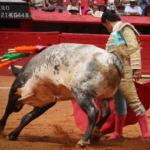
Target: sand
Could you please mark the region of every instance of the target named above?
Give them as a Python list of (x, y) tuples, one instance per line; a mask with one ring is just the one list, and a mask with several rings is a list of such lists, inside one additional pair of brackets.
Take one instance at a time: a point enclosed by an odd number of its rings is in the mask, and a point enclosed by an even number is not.
[[(17, 113), (12, 113), (8, 119), (7, 123), (3, 132), (0, 136), (0, 150), (57, 150), (69, 150), (76, 149), (75, 146), (78, 141), (82, 138), (83, 132), (78, 129), (75, 123), (73, 114), (73, 110), (71, 101), (66, 101), (64, 102), (59, 102), (53, 107), (46, 112), (41, 116), (33, 121), (23, 129), (19, 136), (17, 141), (6, 140), (5, 137), (15, 129), (19, 124), (22, 117), (33, 109), (31, 106), (25, 105), (21, 111)], [(97, 150), (146, 150), (150, 149), (150, 141), (144, 142), (141, 141), (141, 132), (138, 122), (137, 124), (125, 127), (123, 131), (123, 135), (126, 139), (123, 141), (108, 141), (107, 139), (112, 133), (102, 137), (99, 142), (94, 142), (89, 146), (84, 149)], [(3, 115), (7, 104), (8, 99), (9, 89), (0, 89), (0, 119)], [(10, 87), (14, 81), (15, 77), (10, 77), (0, 76), (0, 87)], [(149, 128), (150, 133), (150, 109), (147, 112)], [(140, 82), (145, 82), (150, 81), (149, 78), (145, 80), (141, 80)]]

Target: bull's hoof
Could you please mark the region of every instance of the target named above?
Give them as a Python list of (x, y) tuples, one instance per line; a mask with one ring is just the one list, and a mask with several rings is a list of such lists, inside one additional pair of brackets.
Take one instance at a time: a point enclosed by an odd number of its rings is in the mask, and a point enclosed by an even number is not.
[(16, 137), (11, 134), (10, 134), (5, 138), (8, 140), (17, 140), (19, 138), (17, 137)]
[(2, 123), (0, 119), (0, 134), (4, 129), (4, 125), (3, 127)]
[(0, 133), (2, 133), (4, 129), (4, 127), (2, 126), (0, 126)]
[(0, 136), (3, 136), (4, 135), (3, 132), (4, 129), (2, 128), (0, 128)]
[(76, 148), (84, 148), (88, 145), (90, 144), (90, 140), (87, 142), (86, 142), (81, 139), (76, 145)]
[(101, 136), (101, 130), (96, 126), (95, 126), (91, 135), (91, 141), (96, 141), (96, 142), (100, 140)]

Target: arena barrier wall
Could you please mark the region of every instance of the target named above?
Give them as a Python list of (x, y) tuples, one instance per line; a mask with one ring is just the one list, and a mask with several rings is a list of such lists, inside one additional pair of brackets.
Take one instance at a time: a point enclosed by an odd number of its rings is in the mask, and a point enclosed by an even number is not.
[[(95, 45), (101, 48), (105, 49), (105, 46), (108, 39), (109, 35), (99, 35), (83, 34), (74, 34), (64, 33), (60, 35), (60, 43), (76, 43), (91, 44)], [(141, 43), (142, 51), (141, 49), (142, 66), (142, 74), (150, 74), (150, 35), (140, 35), (139, 39), (140, 39), (139, 43)]]
[[(7, 51), (9, 48), (13, 48), (17, 46), (27, 46), (44, 45), (51, 44), (51, 45), (55, 44), (64, 43), (75, 43), (88, 44), (92, 44), (104, 49), (109, 36), (110, 35), (105, 35), (85, 34), (81, 34), (65, 33), (59, 34), (59, 32), (0, 32), (0, 56), (4, 55)], [(142, 49), (141, 53), (142, 59), (142, 74), (150, 74), (150, 35), (141, 35), (140, 37), (140, 41)], [(0, 69), (0, 75), (3, 76), (9, 76), (13, 75), (11, 71), (8, 70), (8, 67), (4, 67), (6, 68)], [(35, 55), (31, 55), (31, 56), (20, 60), (13, 64), (16, 65), (23, 65), (30, 59)]]
[[(4, 55), (8, 50), (9, 49), (19, 46), (31, 46), (40, 45), (55, 44), (59, 44), (59, 32), (0, 32), (0, 56)], [(0, 69), (0, 75), (3, 76), (9, 76), (13, 75), (11, 71), (8, 70), (8, 67), (4, 67), (6, 68)], [(14, 63), (14, 65), (23, 65), (35, 55), (32, 55), (26, 58), (21, 59)]]

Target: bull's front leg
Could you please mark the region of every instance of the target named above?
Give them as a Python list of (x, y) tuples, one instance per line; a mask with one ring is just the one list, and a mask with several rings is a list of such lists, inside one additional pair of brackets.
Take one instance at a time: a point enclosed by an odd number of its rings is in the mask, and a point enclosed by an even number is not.
[(82, 139), (77, 143), (76, 148), (83, 148), (90, 144), (90, 139), (92, 132), (93, 129), (98, 117), (99, 111), (98, 107), (96, 105), (94, 100), (94, 96), (80, 91), (77, 89), (72, 89), (72, 92), (77, 102), (83, 111), (87, 114), (88, 118), (88, 126), (86, 131)]
[(41, 115), (50, 108), (56, 104), (54, 101), (53, 103), (51, 103), (46, 106), (40, 107), (42, 108), (36, 107), (34, 107), (34, 108), (31, 112), (27, 114), (23, 117), (19, 126), (6, 137), (6, 139), (11, 140), (17, 140), (19, 135), (23, 128), (27, 125), (33, 120), (40, 116)]
[(12, 88), (9, 95), (9, 98), (6, 109), (5, 108), (5, 112), (3, 116), (0, 120), (0, 131), (1, 133), (4, 129), (6, 124), (6, 122), (10, 114), (12, 114), (14, 112), (18, 112), (22, 109), (23, 105), (20, 106), (20, 108), (17, 108), (16, 105), (16, 101), (18, 100), (18, 96), (14, 94)]
[(104, 101), (100, 100), (98, 100), (99, 106), (101, 110), (101, 114), (100, 119), (96, 125), (94, 127), (91, 137), (91, 141), (99, 141), (99, 140), (101, 136), (101, 129), (104, 124), (108, 118), (110, 116), (111, 112), (110, 108), (109, 103), (111, 99), (111, 98)]

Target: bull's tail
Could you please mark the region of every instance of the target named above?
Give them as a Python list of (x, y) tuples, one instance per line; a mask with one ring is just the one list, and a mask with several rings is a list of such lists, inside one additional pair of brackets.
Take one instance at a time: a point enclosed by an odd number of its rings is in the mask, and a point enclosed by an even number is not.
[(117, 57), (118, 56), (113, 54), (113, 59), (112, 57), (113, 63), (117, 68), (119, 72), (121, 77), (124, 78), (125, 76), (125, 68), (123, 62), (121, 62), (121, 60)]

